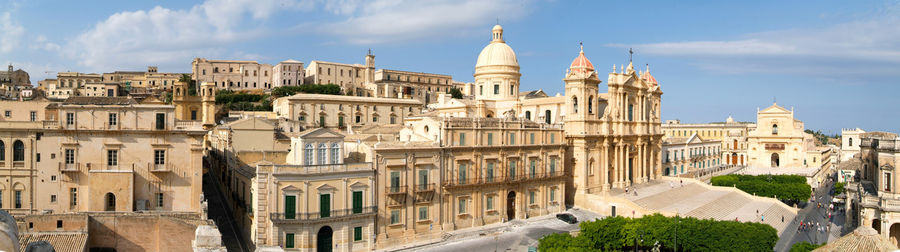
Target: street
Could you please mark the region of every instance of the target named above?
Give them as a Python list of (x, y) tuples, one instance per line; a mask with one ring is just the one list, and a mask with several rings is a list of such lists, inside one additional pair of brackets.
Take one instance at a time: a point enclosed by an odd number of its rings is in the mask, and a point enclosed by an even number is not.
[[(775, 247), (775, 251), (789, 251), (792, 245), (801, 242), (808, 242), (814, 244), (826, 242), (831, 238), (836, 238), (840, 236), (840, 231), (845, 221), (845, 217), (841, 211), (834, 211), (833, 217), (831, 222), (829, 222), (828, 213), (828, 206), (833, 199), (829, 193), (834, 183), (834, 181), (827, 181), (814, 190), (815, 202), (809, 202), (806, 207), (800, 210), (797, 217), (787, 227)], [(812, 223), (812, 228), (798, 232), (801, 220), (805, 223)], [(824, 232), (817, 231), (815, 227), (818, 222), (820, 226), (828, 224), (828, 230)], [(817, 208), (817, 203), (823, 203), (825, 207)]]
[(570, 209), (565, 212), (572, 214), (577, 217), (579, 223), (569, 224), (558, 219), (552, 214), (524, 220), (515, 220), (505, 223), (499, 227), (473, 230), (458, 234), (459, 238), (451, 239), (437, 243), (415, 248), (409, 248), (408, 251), (448, 252), (469, 251), (478, 252), (501, 251), (527, 251), (529, 247), (537, 247), (539, 238), (554, 233), (578, 231), (580, 222), (602, 217), (594, 213), (577, 209)]

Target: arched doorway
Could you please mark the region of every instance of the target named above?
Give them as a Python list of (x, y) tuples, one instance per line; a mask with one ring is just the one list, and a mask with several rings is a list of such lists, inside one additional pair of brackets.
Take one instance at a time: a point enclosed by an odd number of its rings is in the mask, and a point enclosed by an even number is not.
[(671, 168), (666, 168), (665, 171), (666, 176), (671, 176), (670, 169)]
[(899, 240), (900, 242), (900, 223), (896, 223), (892, 224), (889, 230), (890, 240), (896, 247), (898, 243)]
[(734, 165), (738, 164), (738, 155), (736, 153), (732, 153), (731, 162), (732, 165)]
[(874, 219), (872, 222), (872, 228), (876, 230), (880, 235), (881, 232), (881, 223), (880, 219)]
[(778, 153), (772, 153), (771, 158), (771, 167), (779, 167), (779, 157)]
[(116, 198), (114, 194), (110, 192), (111, 193), (107, 193), (105, 197), (106, 201), (106, 204), (105, 211), (116, 211)]
[(507, 196), (507, 220), (511, 220), (515, 219), (515, 201), (516, 195), (515, 191), (510, 191)]
[(317, 235), (316, 252), (332, 252), (332, 242), (333, 230), (328, 226), (324, 226), (318, 231)]

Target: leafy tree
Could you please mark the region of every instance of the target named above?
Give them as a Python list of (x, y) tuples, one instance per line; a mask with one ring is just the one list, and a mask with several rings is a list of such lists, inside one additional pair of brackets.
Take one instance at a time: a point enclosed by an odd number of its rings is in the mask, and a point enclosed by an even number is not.
[(804, 242), (797, 243), (793, 244), (790, 250), (790, 252), (808, 252), (814, 250), (819, 247), (820, 247), (826, 244), (825, 243), (819, 244), (813, 244), (804, 241)]
[(451, 88), (449, 92), (450, 93), (452, 98), (457, 99), (462, 99), (463, 97), (463, 95), (460, 89), (453, 87), (455, 88)]
[(322, 94), (339, 95), (341, 94), (341, 90), (340, 86), (333, 84), (306, 84), (298, 86), (287, 86), (277, 87), (272, 90), (272, 95), (276, 97), (280, 97), (289, 96), (293, 95), (297, 93)]
[(845, 190), (845, 183), (843, 182), (839, 182), (834, 184), (834, 194), (837, 195), (838, 195), (844, 192)]
[(743, 175), (732, 174), (728, 175), (716, 176), (711, 179), (711, 184), (715, 186), (733, 186), (750, 194), (766, 197), (777, 197), (782, 200), (789, 202), (802, 202), (808, 200), (812, 189), (806, 182), (804, 177), (796, 175)]

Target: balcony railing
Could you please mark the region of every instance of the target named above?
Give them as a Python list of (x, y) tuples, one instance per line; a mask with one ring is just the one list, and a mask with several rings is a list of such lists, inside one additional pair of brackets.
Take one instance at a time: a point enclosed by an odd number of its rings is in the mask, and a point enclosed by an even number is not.
[(414, 191), (418, 193), (419, 192), (423, 192), (434, 191), (435, 189), (435, 184), (433, 183), (428, 183), (426, 184), (418, 184), (414, 186)]
[(369, 215), (377, 212), (377, 206), (370, 206), (359, 209), (347, 208), (349, 209), (332, 210), (324, 214), (321, 212), (313, 212), (301, 213), (287, 214), (283, 212), (275, 213), (270, 213), (270, 219), (275, 222), (302, 222), (320, 220), (328, 220), (348, 217)]
[(407, 186), (388, 186), (385, 191), (388, 195), (399, 194), (406, 194), (407, 192)]
[(150, 171), (153, 172), (170, 172), (172, 171), (172, 167), (171, 164), (154, 164), (148, 163), (147, 165)]
[(527, 181), (561, 177), (565, 175), (561, 169), (553, 172), (529, 173), (500, 176), (495, 175), (492, 177), (474, 177), (463, 179), (455, 178), (447, 179), (442, 182), (442, 185), (448, 187), (453, 187), (485, 184), (498, 183), (511, 183)]
[(343, 172), (362, 171), (372, 171), (372, 163), (352, 163), (348, 164), (337, 164), (315, 165), (272, 165), (273, 173), (280, 174), (319, 174)]
[(81, 164), (79, 163), (75, 163), (67, 164), (63, 162), (59, 162), (59, 171), (64, 172), (76, 172), (80, 170), (81, 168)]
[(175, 128), (178, 129), (202, 129), (202, 122), (200, 121), (176, 120), (175, 123)]

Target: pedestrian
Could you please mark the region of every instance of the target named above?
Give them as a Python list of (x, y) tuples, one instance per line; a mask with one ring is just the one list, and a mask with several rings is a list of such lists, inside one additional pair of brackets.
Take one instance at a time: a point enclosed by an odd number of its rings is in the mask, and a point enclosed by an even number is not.
[(683, 180), (684, 179), (680, 180), (680, 186), (683, 187)]
[(782, 220), (780, 221), (784, 222), (784, 216), (782, 216)]
[(764, 222), (764, 215), (762, 215), (761, 218), (761, 222)]

